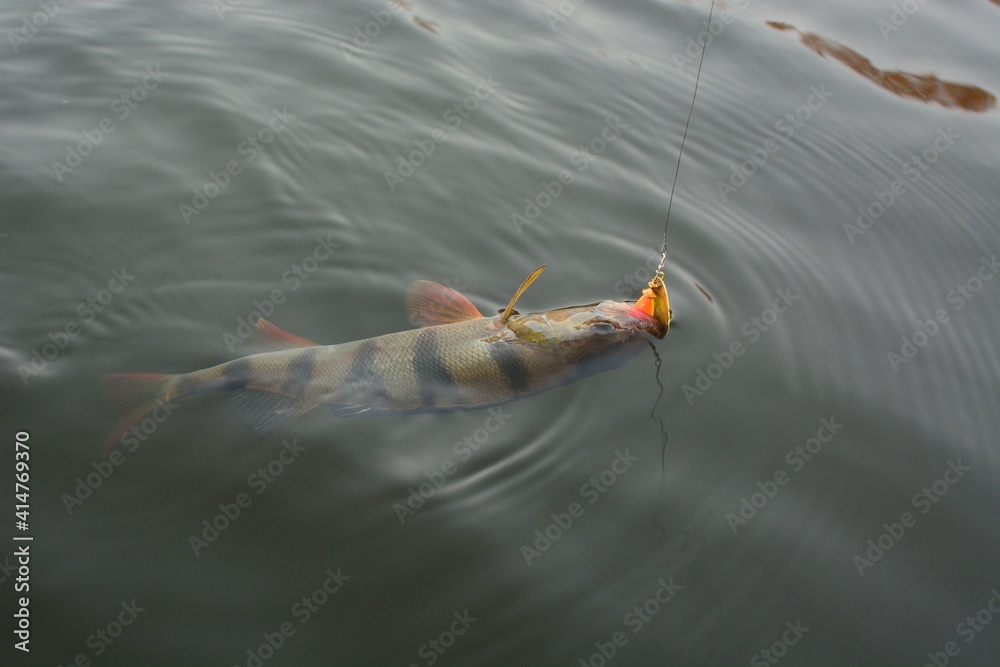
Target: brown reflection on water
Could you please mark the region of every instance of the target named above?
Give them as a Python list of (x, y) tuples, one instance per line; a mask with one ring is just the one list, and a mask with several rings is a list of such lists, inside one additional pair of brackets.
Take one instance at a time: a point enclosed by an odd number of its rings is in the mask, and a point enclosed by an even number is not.
[(415, 24), (433, 34), (438, 35), (438, 24), (423, 18), (415, 13), (412, 2), (408, 0), (390, 0), (390, 4), (394, 5), (410, 13)]
[(434, 34), (438, 34), (437, 24), (435, 22), (427, 20), (419, 16), (414, 14), (413, 20), (417, 25)]
[(821, 56), (835, 58), (874, 83), (899, 96), (975, 112), (984, 112), (996, 106), (996, 97), (987, 91), (975, 86), (945, 81), (932, 74), (917, 74), (896, 70), (880, 70), (871, 61), (849, 47), (826, 39), (813, 33), (805, 33), (790, 24), (774, 21), (766, 21), (767, 25), (778, 30), (789, 30), (798, 33), (803, 44)]

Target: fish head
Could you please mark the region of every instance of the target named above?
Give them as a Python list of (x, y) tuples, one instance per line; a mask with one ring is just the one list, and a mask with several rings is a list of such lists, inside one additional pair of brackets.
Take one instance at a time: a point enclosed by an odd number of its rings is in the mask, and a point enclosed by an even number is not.
[(549, 349), (566, 361), (581, 361), (613, 351), (631, 349), (634, 344), (663, 338), (670, 325), (670, 311), (665, 288), (660, 280), (636, 303), (622, 302), (609, 300), (580, 306), (572, 306), (539, 313), (513, 316), (506, 324), (508, 331), (522, 342), (536, 346), (540, 350)]

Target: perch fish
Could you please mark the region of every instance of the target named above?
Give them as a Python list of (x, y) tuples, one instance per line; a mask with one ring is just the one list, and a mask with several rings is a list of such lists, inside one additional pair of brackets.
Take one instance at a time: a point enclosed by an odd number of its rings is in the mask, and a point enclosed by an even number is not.
[(107, 390), (120, 413), (108, 445), (108, 452), (156, 407), (188, 395), (208, 391), (236, 391), (232, 402), (237, 415), (255, 432), (265, 433), (322, 405), (341, 416), (373, 416), (483, 408), (539, 393), (621, 365), (654, 339), (662, 339), (671, 324), (671, 311), (661, 273), (656, 276), (636, 303), (609, 301), (525, 314), (514, 311), (514, 303), (545, 268), (543, 264), (522, 283), (505, 309), (494, 316), (483, 316), (467, 298), (451, 288), (428, 281), (416, 281), (409, 289), (407, 303), (413, 320), (420, 328), (334, 345), (320, 345), (284, 331), (262, 318), (256, 324), (256, 338), (270, 350), (190, 373), (172, 375), (137, 373), (109, 375)]

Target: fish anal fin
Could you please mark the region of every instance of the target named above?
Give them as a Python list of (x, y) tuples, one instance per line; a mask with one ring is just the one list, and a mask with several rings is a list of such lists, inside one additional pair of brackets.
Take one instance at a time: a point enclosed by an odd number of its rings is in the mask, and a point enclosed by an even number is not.
[(255, 434), (264, 435), (276, 429), (289, 420), (302, 415), (314, 408), (317, 404), (292, 398), (286, 395), (268, 391), (248, 389), (237, 392), (231, 400), (231, 407), (238, 418)]
[(453, 323), (483, 317), (477, 308), (464, 296), (455, 290), (434, 282), (422, 280), (415, 282), (410, 286), (407, 297), (407, 307), (413, 322), (422, 327)]
[(372, 407), (351, 403), (340, 403), (338, 404), (333, 404), (329, 406), (332, 412), (338, 416), (343, 417), (356, 417), (365, 416), (367, 412), (376, 415), (380, 413)]
[(253, 342), (264, 349), (273, 350), (299, 349), (304, 347), (317, 346), (318, 344), (283, 330), (265, 319), (259, 318), (255, 326)]

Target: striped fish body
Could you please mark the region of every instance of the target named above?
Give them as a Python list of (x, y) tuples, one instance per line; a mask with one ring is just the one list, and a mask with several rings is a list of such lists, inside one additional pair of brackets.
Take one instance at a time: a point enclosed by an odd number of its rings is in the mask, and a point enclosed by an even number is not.
[(318, 406), (328, 406), (341, 416), (372, 416), (486, 407), (544, 391), (620, 365), (643, 349), (652, 340), (663, 337), (670, 323), (664, 288), (660, 299), (635, 304), (611, 301), (544, 312), (483, 317), (465, 297), (441, 285), (420, 280), (410, 291), (410, 311), (422, 328), (324, 347), (287, 333), (261, 319), (257, 325), (258, 339), (277, 350), (241, 358), (192, 373), (173, 375), (111, 375), (110, 387), (123, 412), (110, 447), (134, 424), (143, 407), (204, 391), (235, 391), (234, 404), (237, 414), (255, 431), (267, 431)]

